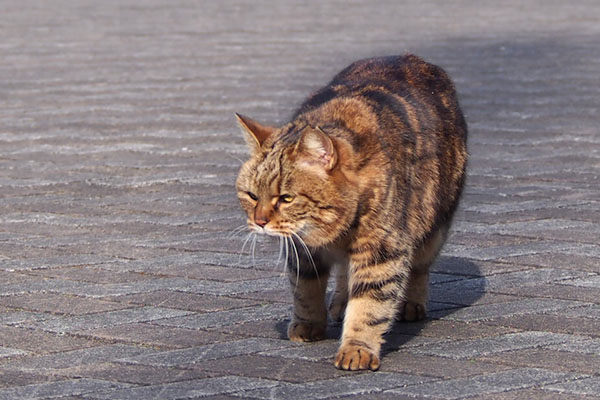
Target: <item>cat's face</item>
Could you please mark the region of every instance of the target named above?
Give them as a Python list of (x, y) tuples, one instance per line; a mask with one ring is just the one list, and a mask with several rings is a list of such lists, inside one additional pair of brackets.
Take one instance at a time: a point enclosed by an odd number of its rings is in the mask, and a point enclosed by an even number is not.
[[(334, 170), (339, 160), (333, 141), (317, 128), (306, 126), (295, 132), (270, 128), (270, 132), (260, 131), (255, 122), (240, 116), (240, 124), (252, 134), (249, 141), (252, 155), (248, 161), (242, 166), (236, 184), (240, 203), (247, 215), (248, 227), (254, 232), (277, 236), (300, 236), (308, 246), (320, 246), (333, 241), (348, 227), (353, 200), (346, 192), (348, 184)], [(285, 132), (285, 140), (281, 138)]]

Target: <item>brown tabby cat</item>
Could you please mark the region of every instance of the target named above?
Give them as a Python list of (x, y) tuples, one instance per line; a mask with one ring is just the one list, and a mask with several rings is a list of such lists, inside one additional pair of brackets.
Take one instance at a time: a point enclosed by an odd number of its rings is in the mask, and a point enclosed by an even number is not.
[(312, 95), (300, 108), (289, 123), (279, 128), (264, 126), (246, 117), (236, 114), (252, 153), (251, 157), (241, 168), (237, 182), (239, 200), (248, 217), (247, 223), (252, 231), (286, 238), (286, 245), (294, 243), (288, 250), (288, 272), (294, 295), (294, 313), (287, 333), (292, 341), (316, 341), (324, 338), (327, 321), (325, 298), (327, 279), (332, 268), (336, 266), (337, 284), (328, 309), (333, 321), (343, 321), (343, 333), (334, 366), (346, 370), (379, 369), (379, 355), (385, 332), (389, 330), (395, 318), (411, 321), (424, 319), (428, 294), (428, 270), (443, 244), (463, 186), (467, 156), (466, 144), (467, 128), (451, 81), (443, 70), (413, 55), (362, 60), (354, 63), (337, 75), (330, 84)]

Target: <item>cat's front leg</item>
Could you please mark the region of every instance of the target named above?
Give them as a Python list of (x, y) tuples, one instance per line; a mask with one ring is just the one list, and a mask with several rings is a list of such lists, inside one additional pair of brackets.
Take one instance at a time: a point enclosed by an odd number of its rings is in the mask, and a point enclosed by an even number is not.
[(349, 276), (349, 299), (345, 314), (341, 344), (335, 359), (335, 366), (340, 369), (349, 370), (377, 370), (380, 365), (379, 357), (384, 334), (389, 330), (393, 322), (400, 295), (403, 291), (410, 272), (411, 251), (403, 249), (382, 249), (374, 250), (354, 251), (351, 257)]
[(294, 301), (294, 307), (292, 319), (288, 326), (288, 338), (293, 341), (300, 342), (310, 342), (324, 339), (327, 325), (327, 312), (325, 298), (329, 270), (329, 266), (323, 262), (317, 254), (310, 254), (305, 252), (303, 247), (298, 244), (295, 249), (292, 245), (288, 249), (287, 269)]

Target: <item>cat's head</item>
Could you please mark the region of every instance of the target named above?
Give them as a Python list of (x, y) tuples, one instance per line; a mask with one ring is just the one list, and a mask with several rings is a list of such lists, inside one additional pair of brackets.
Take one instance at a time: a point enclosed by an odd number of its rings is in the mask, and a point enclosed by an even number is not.
[(289, 124), (279, 128), (262, 125), (252, 119), (236, 114), (250, 150), (250, 158), (242, 166), (236, 183), (239, 201), (246, 213), (248, 226), (254, 232), (277, 236), (288, 236), (299, 235), (308, 246), (321, 246), (334, 241), (348, 229), (354, 217), (357, 204), (357, 194), (353, 184), (353, 166), (349, 146), (331, 137), (318, 127), (307, 124)]

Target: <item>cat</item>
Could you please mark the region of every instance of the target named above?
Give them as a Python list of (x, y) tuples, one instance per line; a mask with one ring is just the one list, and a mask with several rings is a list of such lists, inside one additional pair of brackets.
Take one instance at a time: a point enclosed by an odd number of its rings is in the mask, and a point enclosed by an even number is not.
[[(443, 245), (464, 184), (467, 159), (467, 126), (459, 105), (453, 83), (442, 69), (413, 55), (366, 59), (355, 62), (335, 76), (329, 84), (312, 95), (302, 104), (289, 123), (279, 127), (267, 126), (240, 114), (236, 116), (252, 155), (241, 167), (236, 184), (240, 204), (247, 214), (247, 224), (251, 231), (285, 238), (289, 279), (293, 290), (294, 308), (288, 331), (289, 340), (309, 342), (324, 339), (328, 314), (333, 321), (343, 322), (341, 342), (333, 364), (343, 370), (378, 370), (383, 336), (391, 327), (395, 319), (411, 321), (425, 319), (428, 294), (429, 268)], [(336, 286), (328, 307), (325, 300), (328, 275), (333, 271), (336, 276)]]

